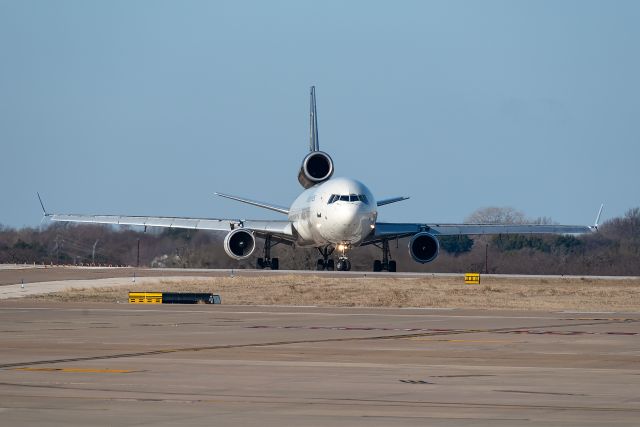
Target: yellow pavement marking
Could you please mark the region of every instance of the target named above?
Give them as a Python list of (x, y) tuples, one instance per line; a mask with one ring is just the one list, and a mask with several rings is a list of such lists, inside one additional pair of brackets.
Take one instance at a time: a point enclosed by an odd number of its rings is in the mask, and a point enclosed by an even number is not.
[(27, 367), (23, 368), (15, 368), (14, 370), (26, 371), (35, 372), (55, 372), (78, 373), (129, 373), (136, 372), (132, 370), (112, 369), (94, 369), (72, 368), (32, 368)]

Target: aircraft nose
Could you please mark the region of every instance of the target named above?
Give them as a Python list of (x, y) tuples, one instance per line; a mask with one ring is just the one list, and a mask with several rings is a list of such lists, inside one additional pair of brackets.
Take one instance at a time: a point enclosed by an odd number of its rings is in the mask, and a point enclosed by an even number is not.
[(340, 207), (339, 212), (336, 212), (336, 222), (341, 232), (345, 234), (361, 233), (361, 229), (363, 226), (363, 221), (367, 222), (370, 218), (371, 210), (367, 205), (356, 203)]

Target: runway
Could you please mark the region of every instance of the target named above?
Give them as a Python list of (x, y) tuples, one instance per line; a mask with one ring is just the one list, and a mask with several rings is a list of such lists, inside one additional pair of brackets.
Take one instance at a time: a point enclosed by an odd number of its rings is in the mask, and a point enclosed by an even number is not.
[(514, 425), (557, 426), (635, 426), (640, 418), (640, 313), (555, 313), (472, 310), (320, 308), (310, 307), (187, 306), (107, 304), (37, 304), (16, 300), (0, 302), (0, 411), (3, 425), (249, 425), (272, 426), (359, 425), (510, 426)]

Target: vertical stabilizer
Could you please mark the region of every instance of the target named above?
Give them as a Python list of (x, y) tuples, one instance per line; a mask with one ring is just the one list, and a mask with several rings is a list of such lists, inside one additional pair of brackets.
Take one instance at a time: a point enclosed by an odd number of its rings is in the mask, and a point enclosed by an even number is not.
[(319, 146), (318, 133), (317, 118), (316, 103), (315, 90), (315, 86), (312, 85), (310, 95), (310, 151), (320, 151)]

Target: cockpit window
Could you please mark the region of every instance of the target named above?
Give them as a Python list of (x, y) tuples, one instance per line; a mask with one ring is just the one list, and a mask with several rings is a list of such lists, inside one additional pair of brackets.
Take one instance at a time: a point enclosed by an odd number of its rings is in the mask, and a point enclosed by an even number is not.
[(338, 201), (351, 202), (355, 202), (359, 201), (365, 204), (369, 204), (366, 195), (362, 194), (358, 195), (357, 194), (343, 195), (338, 195), (334, 194), (329, 197), (327, 204), (331, 204)]

